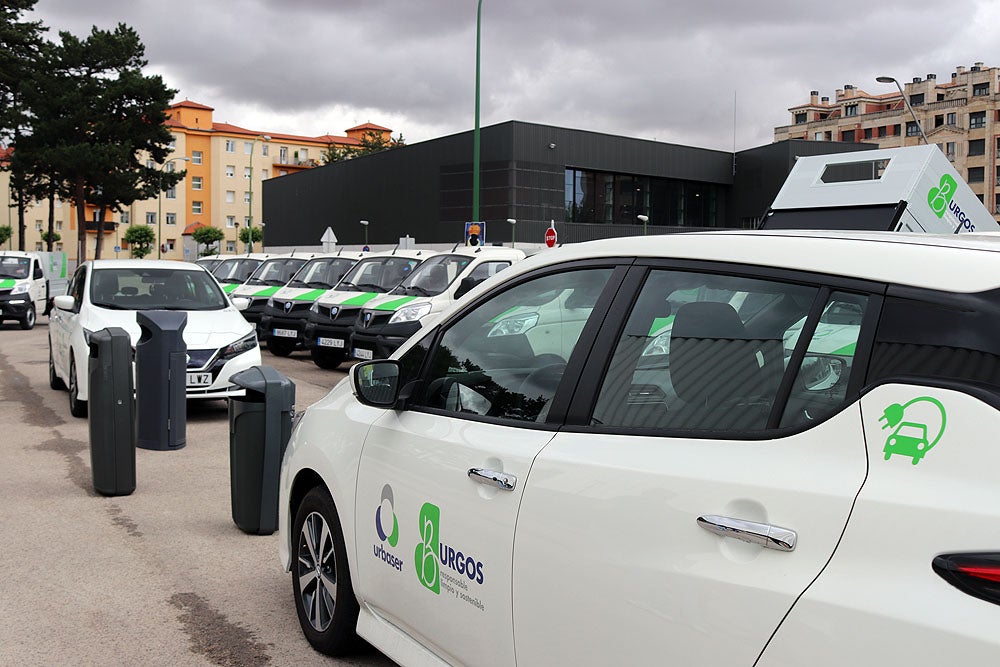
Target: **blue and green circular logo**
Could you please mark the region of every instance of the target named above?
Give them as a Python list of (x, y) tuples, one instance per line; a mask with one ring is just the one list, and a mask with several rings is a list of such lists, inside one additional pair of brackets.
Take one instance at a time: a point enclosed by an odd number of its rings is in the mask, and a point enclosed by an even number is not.
[[(387, 483), (382, 490), (380, 506), (376, 509), (375, 524), (378, 535), (381, 541), (386, 542), (394, 548), (397, 544), (399, 535), (397, 518), (394, 512), (394, 501), (392, 487)], [(386, 524), (391, 526), (391, 530), (386, 530)]]

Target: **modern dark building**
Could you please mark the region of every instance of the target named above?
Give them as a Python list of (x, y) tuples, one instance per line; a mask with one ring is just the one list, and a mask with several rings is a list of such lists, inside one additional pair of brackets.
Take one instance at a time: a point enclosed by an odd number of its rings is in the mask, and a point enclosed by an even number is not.
[[(515, 218), (517, 241), (540, 244), (551, 221), (555, 221), (561, 243), (644, 233), (638, 215), (648, 216), (646, 233), (655, 234), (706, 228), (753, 228), (779, 190), (797, 156), (871, 149), (874, 145), (842, 142), (786, 141), (734, 153), (514, 121), (481, 128), (480, 219), (486, 223), (486, 243), (510, 242), (514, 229), (506, 220)], [(472, 219), (472, 130), (267, 180), (263, 185), (263, 217), (267, 247), (316, 246), (326, 227), (333, 229), (341, 245), (363, 244), (366, 230), (359, 222), (366, 219), (369, 244), (389, 244), (408, 234), (422, 244), (463, 241), (466, 222)]]

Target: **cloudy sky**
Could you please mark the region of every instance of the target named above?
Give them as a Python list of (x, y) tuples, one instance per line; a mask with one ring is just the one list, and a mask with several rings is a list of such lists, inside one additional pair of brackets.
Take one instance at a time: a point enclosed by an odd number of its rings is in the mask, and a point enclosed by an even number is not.
[[(774, 126), (791, 122), (787, 108), (807, 101), (810, 89), (831, 97), (846, 83), (874, 93), (890, 92), (894, 87), (873, 81), (880, 74), (906, 81), (932, 72), (945, 81), (957, 65), (1000, 65), (1000, 44), (991, 33), (1000, 22), (1000, 2), (984, 0), (843, 0), (824, 4), (793, 0), (699, 0), (483, 0), (481, 122), (484, 126), (513, 119), (725, 150), (748, 148), (772, 141)], [(214, 119), (259, 131), (307, 135), (340, 134), (348, 127), (368, 121), (389, 127), (412, 143), (473, 128), (477, 0), (39, 0), (33, 15), (48, 26), (53, 40), (61, 29), (82, 36), (94, 25), (107, 29), (122, 21), (136, 29), (146, 46), (150, 72), (161, 74), (178, 95), (216, 108)]]

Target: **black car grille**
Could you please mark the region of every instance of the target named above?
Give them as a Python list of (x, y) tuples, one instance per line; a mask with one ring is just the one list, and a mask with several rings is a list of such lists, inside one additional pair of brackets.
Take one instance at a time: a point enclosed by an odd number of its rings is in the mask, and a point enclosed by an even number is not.
[(366, 328), (381, 327), (388, 323), (395, 312), (389, 311), (364, 310), (357, 316), (356, 327), (361, 329)]

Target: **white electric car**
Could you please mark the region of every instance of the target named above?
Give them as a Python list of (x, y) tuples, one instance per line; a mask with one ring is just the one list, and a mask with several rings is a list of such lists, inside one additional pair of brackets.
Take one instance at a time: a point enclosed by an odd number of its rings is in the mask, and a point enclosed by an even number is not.
[[(187, 322), (183, 332), (188, 357), (187, 398), (224, 398), (245, 392), (229, 382), (230, 375), (262, 363), (254, 327), (244, 318), (207, 270), (194, 263), (150, 260), (97, 260), (85, 262), (74, 273), (67, 295), (56, 297), (49, 321), (49, 366), (50, 384), (54, 390), (68, 386), (71, 413), (77, 417), (87, 416), (89, 339), (93, 332), (109, 327), (121, 327), (130, 333), (133, 348), (141, 335), (135, 313), (145, 310), (170, 310), (187, 312)], [(244, 308), (247, 300), (235, 300)]]
[(489, 279), (412, 336), (389, 360), (365, 361), (299, 419), (283, 458), (279, 510), (281, 564), (292, 573), (294, 600), (305, 637), (321, 652), (348, 652), (358, 634), (402, 665), (620, 665), (791, 666), (995, 664), (1000, 650), (1000, 431), (1000, 235), (927, 236), (892, 233), (732, 231), (596, 241), (542, 252)]

